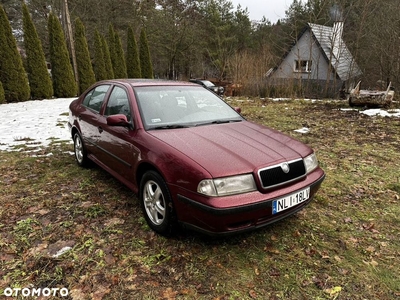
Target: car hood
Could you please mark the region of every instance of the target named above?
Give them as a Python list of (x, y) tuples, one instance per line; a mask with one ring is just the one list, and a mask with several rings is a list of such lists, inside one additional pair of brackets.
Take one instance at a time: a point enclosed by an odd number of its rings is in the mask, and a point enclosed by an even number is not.
[(303, 157), (313, 152), (309, 147), (302, 143), (297, 141), (290, 137), (275, 130), (247, 121), (233, 123), (208, 125), (188, 128), (157, 130), (148, 131), (148, 133), (184, 154), (200, 165), (209, 172), (213, 178), (245, 173), (249, 173), (265, 167), (285, 161), (289, 161)]

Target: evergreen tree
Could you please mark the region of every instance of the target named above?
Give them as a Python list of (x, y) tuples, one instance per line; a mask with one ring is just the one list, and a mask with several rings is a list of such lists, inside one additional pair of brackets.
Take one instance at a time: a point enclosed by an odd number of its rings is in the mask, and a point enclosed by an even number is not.
[(52, 75), (54, 94), (57, 97), (72, 97), (77, 95), (77, 88), (73, 71), (72, 66), (70, 62), (68, 50), (62, 28), (59, 19), (51, 13), (48, 20), (49, 42), (50, 56), (50, 60), (52, 68)]
[(107, 79), (111, 79), (115, 78), (114, 75), (112, 64), (111, 60), (109, 47), (105, 38), (103, 35), (101, 35), (102, 49), (104, 57), (105, 68), (106, 72), (106, 77)]
[(114, 42), (114, 47), (116, 58), (115, 56), (115, 61), (116, 65), (114, 67), (114, 76), (117, 78), (127, 78), (127, 70), (126, 65), (124, 52), (122, 46), (121, 40), (118, 33), (116, 32), (115, 31)]
[(6, 103), (5, 102), (5, 96), (3, 86), (1, 82), (0, 83), (0, 104)]
[(127, 57), (126, 61), (127, 69), (127, 74), (129, 78), (141, 78), (141, 74), (140, 63), (137, 45), (136, 39), (133, 31), (132, 27), (129, 27), (127, 37)]
[(107, 74), (105, 64), (105, 57), (104, 52), (101, 35), (100, 34), (96, 28), (95, 34), (95, 38), (94, 61), (93, 71), (94, 71), (96, 78), (97, 81), (107, 79)]
[(26, 66), (30, 86), (31, 96), (34, 99), (52, 98), (53, 94), (53, 89), (51, 79), (48, 73), (44, 54), (41, 42), (38, 36), (37, 32), (25, 3), (22, 4), (23, 11), (24, 43), (27, 61)]
[(117, 62), (115, 48), (115, 32), (112, 24), (109, 25), (108, 40), (108, 44), (109, 50), (113, 73), (113, 78), (117, 78), (118, 71), (116, 70)]
[(78, 17), (75, 22), (75, 33), (74, 37), (75, 39), (75, 51), (77, 64), (79, 84), (79, 90), (81, 94), (96, 81), (91, 62), (87, 41), (86, 39), (84, 26), (81, 20)]
[(16, 41), (12, 33), (12, 30), (6, 14), (2, 6), (0, 4), (0, 78), (1, 83), (2, 81), (6, 102), (12, 102), (25, 101), (29, 99), (30, 95), (30, 90), (28, 80), (23, 65), (21, 56), (18, 51)]
[(139, 56), (140, 56), (141, 76), (144, 78), (154, 78), (153, 71), (153, 69), (150, 54), (148, 44), (146, 33), (144, 28), (141, 29), (140, 37)]

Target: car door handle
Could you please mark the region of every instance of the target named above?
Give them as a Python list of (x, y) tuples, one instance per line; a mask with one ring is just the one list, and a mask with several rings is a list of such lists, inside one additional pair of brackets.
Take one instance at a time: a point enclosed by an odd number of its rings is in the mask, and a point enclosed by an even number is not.
[(100, 125), (98, 128), (99, 133), (102, 133), (103, 131), (103, 129)]

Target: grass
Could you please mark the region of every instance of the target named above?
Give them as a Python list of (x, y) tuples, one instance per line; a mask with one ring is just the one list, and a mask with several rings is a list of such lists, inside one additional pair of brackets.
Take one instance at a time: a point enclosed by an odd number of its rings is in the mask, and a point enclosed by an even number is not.
[[(258, 231), (225, 239), (213, 239), (191, 232), (183, 231), (169, 239), (156, 235), (147, 227), (139, 209), (138, 200), (130, 191), (99, 168), (79, 169), (70, 153), (72, 145), (60, 143), (53, 144), (36, 156), (27, 152), (0, 152), (0, 248), (0, 295), (6, 287), (68, 288), (69, 296), (62, 299), (358, 299), (398, 299), (400, 295), (400, 205), (400, 118), (367, 117), (356, 111), (342, 111), (348, 104), (338, 101), (299, 101), (275, 102), (255, 100), (242, 102), (234, 99), (231, 106), (240, 106), (244, 115), (250, 120), (267, 125), (291, 135), (313, 147), (327, 175), (322, 187), (311, 205), (295, 215)], [(293, 131), (303, 127), (311, 128), (307, 135)], [(54, 254), (64, 247), (70, 250), (58, 256)]]

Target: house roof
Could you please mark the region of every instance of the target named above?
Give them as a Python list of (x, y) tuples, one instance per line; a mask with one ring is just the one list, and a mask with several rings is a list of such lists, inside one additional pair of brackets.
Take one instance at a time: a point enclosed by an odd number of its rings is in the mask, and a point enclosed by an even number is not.
[(355, 61), (351, 53), (343, 40), (341, 35), (337, 38), (338, 40), (336, 41), (338, 46), (337, 53), (334, 53), (334, 39), (336, 34), (334, 30), (334, 27), (330, 27), (316, 24), (308, 23), (308, 26), (317, 42), (318, 42), (319, 46), (328, 62), (331, 61), (331, 65), (335, 70), (340, 79), (343, 81), (356, 77), (362, 74), (361, 70)]

